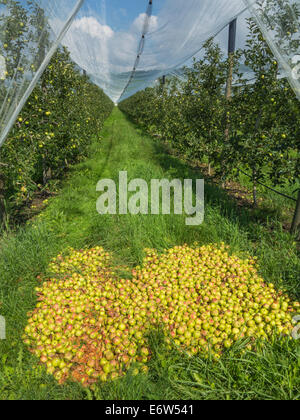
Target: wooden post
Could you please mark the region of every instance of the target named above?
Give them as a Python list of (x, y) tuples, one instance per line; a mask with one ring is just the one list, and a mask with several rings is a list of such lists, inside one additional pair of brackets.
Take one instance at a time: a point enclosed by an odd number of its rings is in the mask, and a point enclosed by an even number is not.
[(299, 189), (298, 196), (295, 212), (292, 224), (291, 231), (292, 234), (297, 234), (299, 239), (300, 239), (300, 191)]

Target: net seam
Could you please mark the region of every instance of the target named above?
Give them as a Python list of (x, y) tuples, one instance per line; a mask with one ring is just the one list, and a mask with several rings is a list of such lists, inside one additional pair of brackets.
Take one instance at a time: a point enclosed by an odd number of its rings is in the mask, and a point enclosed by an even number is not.
[(140, 59), (144, 51), (146, 36), (147, 32), (148, 34), (150, 20), (152, 16), (153, 2), (153, 0), (149, 0), (148, 8), (147, 8), (145, 20), (142, 33), (142, 36), (140, 41), (136, 59), (129, 79), (118, 100), (118, 103), (124, 95), (133, 80), (139, 65)]
[(46, 68), (57, 49), (63, 38), (69, 29), (72, 23), (78, 12), (82, 6), (85, 0), (78, 0), (67, 21), (61, 30), (56, 40), (48, 52), (43, 61), (38, 71), (33, 78), (24, 94), (22, 99), (10, 118), (10, 119), (0, 139), (0, 148), (1, 148), (6, 139), (18, 116), (22, 109), (35, 87), (42, 74)]

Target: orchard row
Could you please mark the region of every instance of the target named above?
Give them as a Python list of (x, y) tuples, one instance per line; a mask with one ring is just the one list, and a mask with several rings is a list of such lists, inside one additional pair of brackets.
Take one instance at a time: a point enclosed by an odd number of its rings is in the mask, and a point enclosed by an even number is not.
[[(183, 81), (171, 77), (154, 88), (149, 88), (122, 102), (119, 107), (137, 123), (142, 125), (152, 134), (170, 143), (172, 148), (178, 150), (185, 158), (209, 163), (223, 180), (237, 176), (239, 168), (247, 172), (252, 178), (254, 188), (259, 180), (274, 185), (290, 183), (295, 184), (299, 178), (300, 116), (299, 103), (286, 79), (281, 77), (282, 71), (279, 66), (256, 24), (250, 18), (248, 22), (249, 33), (245, 49), (236, 52), (233, 67), (233, 85), (231, 97), (225, 94), (225, 87), (228, 82), (229, 67), (232, 63), (230, 58), (226, 60), (219, 46), (210, 39), (204, 46), (203, 59), (194, 62), (192, 68), (185, 68)], [(241, 73), (241, 69), (249, 68), (248, 73)], [(297, 29), (291, 28), (291, 36)], [(249, 83), (249, 73), (253, 79)]]
[(103, 123), (110, 113), (113, 105), (109, 98), (97, 87), (88, 80), (75, 66), (70, 59), (67, 50), (60, 50), (55, 55), (43, 76), (41, 81), (35, 89), (17, 122), (10, 136), (1, 150), (1, 175), (4, 186), (5, 198), (10, 200), (14, 206), (25, 203), (32, 197), (33, 193), (45, 186), (52, 178), (58, 179), (69, 166), (73, 164), (86, 155), (93, 136), (100, 132)]
[[(2, 206), (5, 199), (9, 209), (18, 209), (20, 205), (27, 204), (35, 192), (41, 190), (50, 180), (60, 178), (67, 168), (86, 155), (93, 136), (98, 134), (103, 123), (112, 110), (113, 104), (103, 91), (92, 83), (72, 61), (67, 50), (60, 48), (54, 56), (19, 117), (8, 139), (0, 151), (0, 198)], [(9, 13), (0, 20), (0, 55), (5, 58), (6, 72), (0, 81), (0, 104), (5, 104), (2, 122), (9, 110), (10, 103), (19, 102), (23, 84), (27, 83), (28, 74), (32, 78), (43, 61), (53, 41), (44, 11), (33, 2), (29, 2), (25, 8), (19, 1), (6, 0), (5, 4)]]

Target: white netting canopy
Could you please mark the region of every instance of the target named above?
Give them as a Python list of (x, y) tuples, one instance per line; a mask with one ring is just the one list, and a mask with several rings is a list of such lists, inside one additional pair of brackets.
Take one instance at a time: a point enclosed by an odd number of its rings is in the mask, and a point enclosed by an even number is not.
[(204, 42), (211, 37), (218, 35), (219, 39), (226, 45), (228, 34), (227, 25), (238, 16), (237, 43), (242, 45), (246, 31), (246, 17), (254, 16), (296, 94), (300, 100), (300, 23), (299, 18), (300, 0), (155, 0), (19, 0), (1, 0), (0, 8), (0, 145), (4, 141), (12, 125), (53, 54), (60, 43), (69, 49), (71, 57), (115, 103), (150, 85), (161, 76), (175, 72), (200, 51)]

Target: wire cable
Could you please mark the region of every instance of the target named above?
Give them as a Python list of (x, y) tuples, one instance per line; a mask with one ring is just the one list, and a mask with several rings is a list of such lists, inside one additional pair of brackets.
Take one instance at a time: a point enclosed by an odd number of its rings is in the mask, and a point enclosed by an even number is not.
[[(277, 194), (282, 196), (286, 198), (296, 202), (297, 201), (296, 199), (278, 191), (268, 186), (257, 180), (256, 181), (257, 183), (270, 190)], [(238, 167), (238, 171), (239, 171), (251, 179), (253, 179), (253, 177), (248, 174), (239, 168)]]

